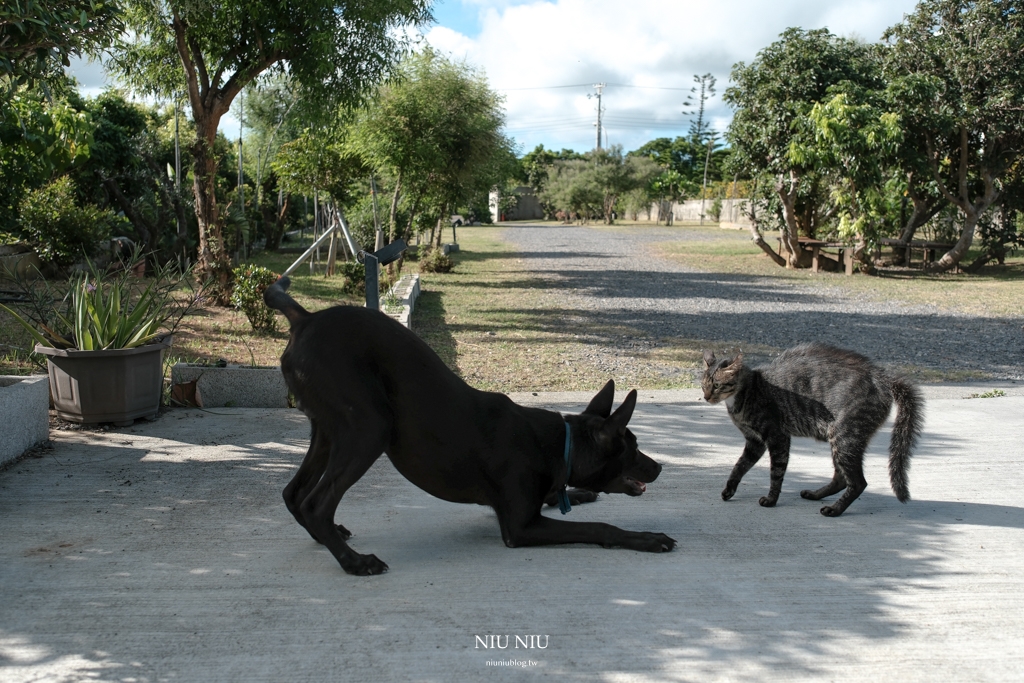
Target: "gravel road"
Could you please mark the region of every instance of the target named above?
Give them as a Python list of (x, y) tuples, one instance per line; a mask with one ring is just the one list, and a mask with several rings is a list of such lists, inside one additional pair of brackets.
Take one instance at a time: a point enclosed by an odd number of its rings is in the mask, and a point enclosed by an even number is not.
[(623, 326), (637, 331), (637, 339), (621, 339), (608, 351), (610, 371), (631, 349), (656, 347), (670, 338), (700, 340), (721, 351), (750, 344), (745, 353), (758, 363), (786, 348), (803, 342), (820, 341), (855, 350), (891, 367), (913, 368), (916, 374), (942, 373), (947, 378), (966, 371), (971, 379), (1024, 380), (1024, 319), (975, 316), (935, 306), (876, 300), (846, 291), (825, 281), (796, 283), (761, 277), (700, 271), (656, 256), (650, 246), (656, 242), (708, 239), (707, 235), (655, 228), (638, 231), (609, 231), (576, 226), (542, 226), (518, 225), (505, 228), (501, 237), (516, 247), (526, 276), (551, 282), (544, 294), (547, 305), (560, 306), (568, 316), (584, 324)]

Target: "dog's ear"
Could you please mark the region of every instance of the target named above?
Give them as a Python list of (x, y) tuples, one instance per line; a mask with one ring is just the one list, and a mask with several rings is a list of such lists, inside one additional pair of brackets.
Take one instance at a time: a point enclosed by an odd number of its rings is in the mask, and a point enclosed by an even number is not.
[(609, 380), (606, 384), (595, 396), (584, 411), (584, 414), (589, 414), (601, 417), (609, 417), (613, 403), (615, 386), (613, 380)]
[(626, 398), (616, 411), (607, 419), (604, 426), (605, 430), (613, 430), (620, 435), (625, 434), (626, 428), (635, 408), (637, 399), (637, 392), (635, 389), (630, 391)]

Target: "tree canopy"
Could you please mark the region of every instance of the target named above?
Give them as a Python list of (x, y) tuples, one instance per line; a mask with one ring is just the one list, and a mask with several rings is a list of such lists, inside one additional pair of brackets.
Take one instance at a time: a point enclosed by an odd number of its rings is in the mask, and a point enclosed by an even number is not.
[(373, 85), (387, 79), (405, 42), (398, 30), (409, 24), (422, 23), (430, 18), (427, 0), (303, 0), (286, 4), (231, 0), (170, 0), (162, 4), (143, 0), (124, 0), (126, 24), (130, 32), (114, 46), (112, 66), (121, 78), (138, 91), (169, 97), (180, 91), (187, 95), (197, 136), (193, 149), (195, 210), (199, 227), (198, 265), (200, 272), (217, 272), (224, 285), (230, 274), (216, 199), (215, 164), (212, 151), (220, 121), (244, 87), (266, 71), (286, 71), (303, 89), (304, 96), (324, 112), (361, 101)]
[[(458, 206), (502, 183), (512, 172), (514, 159), (512, 142), (502, 132), (504, 117), (501, 97), (489, 88), (485, 78), (466, 64), (451, 61), (432, 50), (407, 55), (400, 65), (396, 79), (381, 86), (376, 96), (358, 112), (352, 132), (352, 145), (378, 173), (391, 179), (392, 197), (390, 212), (390, 240), (408, 235), (417, 214), (424, 213), (439, 221)], [(408, 197), (409, 227), (403, 232), (397, 220), (399, 202), (403, 195)]]
[(36, 81), (63, 81), (62, 66), (69, 66), (71, 57), (89, 53), (109, 45), (123, 29), (121, 12), (116, 2), (109, 0), (6, 0), (0, 7), (0, 98), (10, 95), (16, 87)]
[(923, 160), (942, 197), (961, 210), (965, 219), (955, 246), (932, 266), (937, 270), (946, 270), (960, 262), (973, 242), (978, 222), (1018, 174), (1024, 149), (1024, 4), (1017, 1), (924, 0), (904, 21), (885, 32), (887, 44), (885, 67), (892, 108), (901, 118), (914, 162)]
[(827, 185), (814, 157), (798, 152), (815, 146), (814, 133), (808, 119), (813, 107), (827, 98), (832, 89), (843, 84), (851, 87), (878, 88), (881, 82), (872, 47), (860, 42), (835, 36), (826, 29), (810, 30), (790, 28), (776, 42), (760, 51), (752, 64), (738, 63), (732, 70), (732, 84), (726, 91), (723, 99), (737, 110), (727, 133), (735, 165), (753, 176), (766, 176), (781, 204), (784, 222), (780, 225), (783, 242), (789, 253), (789, 265), (797, 266), (800, 252), (797, 241), (799, 235), (814, 236), (819, 226), (834, 213), (824, 200), (827, 195)]

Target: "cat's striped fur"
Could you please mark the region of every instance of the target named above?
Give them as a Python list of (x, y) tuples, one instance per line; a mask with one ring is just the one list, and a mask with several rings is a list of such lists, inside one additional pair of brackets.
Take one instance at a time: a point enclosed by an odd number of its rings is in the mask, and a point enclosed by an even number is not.
[(898, 406), (890, 444), (889, 471), (891, 484), (898, 500), (905, 503), (910, 497), (907, 473), (912, 450), (923, 424), (923, 400), (916, 388), (903, 379), (890, 376), (858, 353), (821, 344), (806, 344), (786, 350), (769, 365), (752, 369), (744, 366), (742, 354), (719, 361), (711, 351), (704, 351), (705, 371), (702, 382), (704, 397), (710, 403), (726, 402), (730, 416), (747, 440), (744, 451), (734, 468), (721, 495), (725, 501), (733, 497), (741, 479), (768, 449), (771, 465), (769, 494), (760, 498), (760, 505), (768, 507), (776, 505), (788, 463), (791, 437), (804, 436), (831, 443), (834, 472), (833, 480), (818, 490), (801, 490), (801, 497), (816, 501), (845, 489), (843, 495), (831, 505), (820, 508), (825, 516), (839, 516), (867, 488), (863, 473), (863, 457), (869, 441), (887, 419), (893, 402)]

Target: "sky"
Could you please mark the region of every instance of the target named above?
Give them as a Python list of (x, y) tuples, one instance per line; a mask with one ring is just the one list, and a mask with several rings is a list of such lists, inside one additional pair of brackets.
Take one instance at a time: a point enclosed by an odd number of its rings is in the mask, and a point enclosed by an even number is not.
[[(914, 10), (915, 0), (724, 0), (713, 3), (689, 0), (442, 0), (434, 4), (435, 24), (420, 28), (422, 39), (441, 52), (476, 68), (505, 99), (506, 131), (524, 154), (540, 144), (549, 149), (569, 148), (583, 153), (596, 145), (597, 85), (602, 82), (603, 146), (619, 144), (628, 152), (657, 137), (673, 137), (687, 134), (695, 109), (683, 106), (694, 84), (694, 74), (712, 73), (717, 80), (715, 96), (706, 103), (708, 119), (716, 132), (725, 132), (732, 112), (721, 100), (734, 63), (749, 62), (788, 27), (826, 28), (839, 35), (877, 42), (883, 31)], [(73, 70), (86, 94), (96, 94), (105, 85), (101, 66), (78, 61)], [(230, 114), (222, 122), (222, 132), (237, 140), (238, 120)]]

